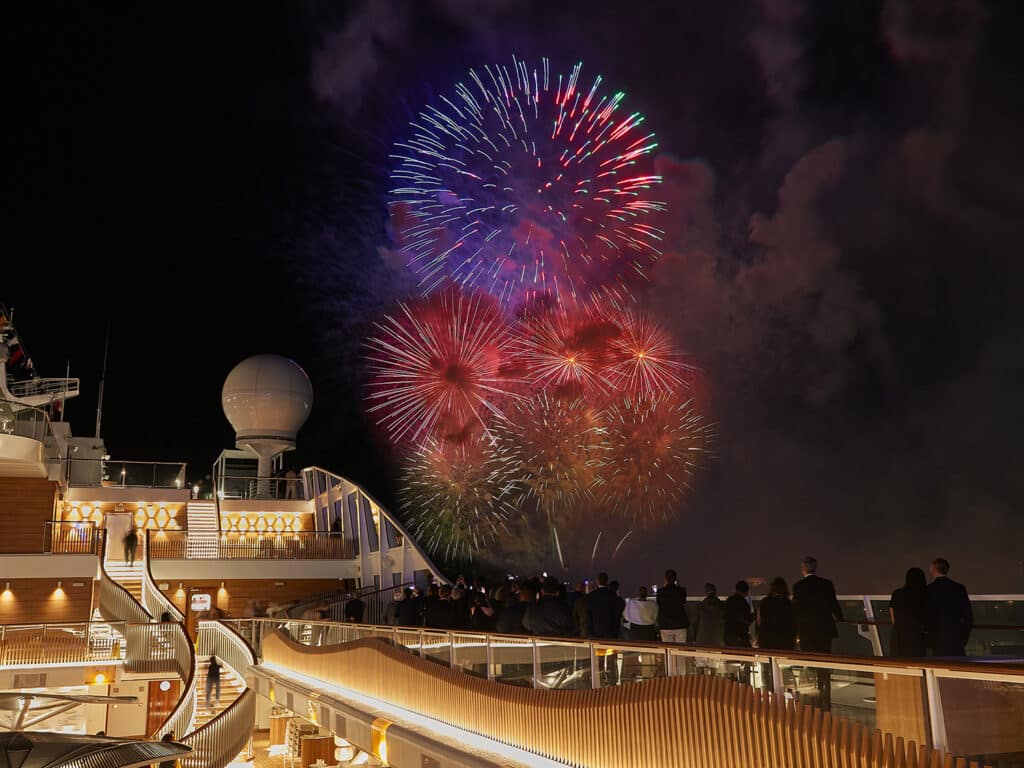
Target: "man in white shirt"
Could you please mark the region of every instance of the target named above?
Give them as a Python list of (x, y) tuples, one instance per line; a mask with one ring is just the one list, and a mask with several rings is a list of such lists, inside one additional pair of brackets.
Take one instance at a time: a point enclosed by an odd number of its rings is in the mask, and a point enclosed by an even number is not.
[(627, 598), (624, 617), (629, 623), (629, 640), (657, 641), (657, 602), (648, 599), (648, 589), (644, 586), (640, 586), (637, 598)]

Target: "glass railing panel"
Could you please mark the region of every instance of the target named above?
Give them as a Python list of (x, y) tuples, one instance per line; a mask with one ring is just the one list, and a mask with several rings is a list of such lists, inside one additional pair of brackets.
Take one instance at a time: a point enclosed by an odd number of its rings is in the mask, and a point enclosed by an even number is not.
[[(632, 647), (608, 644), (596, 645), (596, 654), (603, 672), (600, 678), (602, 684), (627, 684), (667, 676), (664, 651), (658, 648)], [(611, 669), (612, 664), (615, 668)]]
[(396, 631), (396, 643), (414, 653), (419, 655), (421, 650), (421, 634), (419, 630), (398, 628)]
[(486, 678), (488, 673), (486, 636), (482, 634), (453, 633), (452, 638), (453, 668), (474, 676)]
[(424, 630), (422, 643), (422, 656), (445, 666), (450, 666), (451, 660), (451, 645), (450, 636), (447, 632), (439, 631)]
[(532, 687), (533, 681), (533, 643), (531, 637), (491, 636), (492, 667), (491, 671), (494, 680), (510, 684)]
[(786, 698), (857, 722), (872, 730), (877, 728), (876, 704), (877, 700), (875, 673), (871, 671), (783, 661), (779, 664), (782, 680), (782, 688)]
[(1024, 683), (1010, 679), (996, 680), (956, 679), (951, 677), (939, 677), (938, 683), (942, 704), (943, 722), (948, 750), (954, 754), (967, 755), (969, 760), (977, 760), (985, 765), (1017, 767), (1024, 764)]
[(583, 689), (592, 687), (590, 646), (586, 643), (563, 643), (538, 638), (536, 642), (537, 652), (536, 687), (555, 689)]

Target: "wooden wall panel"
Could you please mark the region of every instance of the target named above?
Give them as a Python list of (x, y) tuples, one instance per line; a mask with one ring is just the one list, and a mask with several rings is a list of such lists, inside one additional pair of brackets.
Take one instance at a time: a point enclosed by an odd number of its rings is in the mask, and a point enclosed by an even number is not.
[[(89, 620), (92, 608), (93, 580), (85, 578), (62, 579), (63, 596), (56, 594), (57, 579), (53, 578), (38, 579), (10, 579), (10, 591), (0, 594), (0, 624), (77, 622)], [(0, 573), (0, 591), (6, 584), (7, 580)]]
[(19, 478), (0, 478), (0, 554), (44, 552), (44, 524), (53, 519), (57, 492), (56, 483), (43, 479)]
[(262, 658), (284, 668), (373, 697), (508, 744), (573, 765), (601, 768), (628, 766), (658, 766), (662, 768), (823, 768), (834, 766), (865, 768), (892, 768), (899, 765), (954, 765), (952, 758), (905, 740), (823, 712), (811, 706), (785, 701), (724, 678), (701, 675), (671, 677), (597, 690), (550, 690), (516, 687), (474, 677), (419, 657), (385, 640), (374, 638), (325, 647), (305, 647), (278, 632), (263, 639)]
[(149, 682), (149, 688), (146, 733), (151, 734), (157, 733), (173, 711), (181, 694), (181, 681), (174, 676), (166, 680), (171, 684), (167, 691), (160, 691), (161, 681), (155, 680)]
[[(221, 580), (186, 580), (180, 583), (186, 596), (190, 587), (212, 587), (211, 594), (217, 602), (218, 607), (228, 612), (231, 617), (245, 617), (251, 601), (281, 604), (290, 602), (316, 594), (344, 588), (344, 582), (334, 579), (294, 579), (290, 580), (276, 579), (224, 579), (226, 596), (218, 594)], [(180, 610), (184, 611), (186, 598), (178, 593), (178, 582), (160, 582), (168, 584), (168, 589), (163, 592)], [(260, 567), (258, 562), (253, 562), (252, 567), (255, 571)]]

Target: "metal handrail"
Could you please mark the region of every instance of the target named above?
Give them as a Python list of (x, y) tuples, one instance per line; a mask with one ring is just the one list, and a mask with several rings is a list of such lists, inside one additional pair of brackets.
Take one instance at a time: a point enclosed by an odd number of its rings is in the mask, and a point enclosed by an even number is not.
[(173, 602), (166, 597), (156, 584), (151, 571), (151, 551), (152, 543), (151, 530), (147, 529), (146, 533), (142, 591), (143, 599), (146, 609), (155, 617), (168, 613), (173, 621), (183, 622), (185, 617)]
[(94, 522), (90, 521), (48, 521), (43, 524), (43, 545), (42, 552), (56, 554), (84, 554), (93, 555), (97, 554), (99, 538), (99, 532)]
[(292, 626), (324, 627), (343, 642), (370, 637), (383, 638), (404, 646), (401, 635), (417, 635), (420, 648), (428, 637), (437, 639), (436, 647), (451, 646), (456, 637), (474, 637), (486, 644), (502, 644), (520, 646), (524, 644), (572, 646), (591, 652), (630, 649), (646, 653), (670, 653), (679, 655), (741, 660), (746, 663), (769, 663), (773, 658), (787, 664), (815, 667), (853, 668), (882, 671), (899, 670), (961, 672), (982, 675), (984, 679), (1002, 679), (1007, 675), (1024, 684), (1024, 665), (983, 661), (952, 661), (948, 659), (895, 659), (887, 657), (856, 657), (798, 651), (673, 644), (649, 641), (522, 635), (511, 635), (466, 631), (322, 621), (283, 621), (271, 619), (253, 618), (225, 620), (226, 625), (238, 627), (241, 635), (245, 636), (244, 624), (265, 624), (284, 631), (298, 643), (313, 644), (302, 639), (305, 634), (292, 632)]
[(107, 531), (103, 531), (103, 537), (102, 554), (99, 559), (100, 573), (98, 596), (98, 607), (101, 615), (108, 620), (142, 624), (152, 622), (153, 618), (145, 608), (122, 586), (111, 578), (105, 569), (106, 548), (108, 541)]
[(182, 768), (224, 768), (234, 760), (250, 741), (255, 721), (256, 707), (256, 693), (248, 687), (232, 704), (203, 726), (185, 736), (180, 741), (193, 749), (192, 753), (180, 761)]
[[(99, 463), (102, 470), (101, 486), (104, 482), (113, 487), (164, 488), (187, 489), (186, 479), (187, 462), (120, 460), (77, 458), (69, 456), (65, 461), (65, 477), (69, 487), (95, 487), (95, 483), (85, 483), (75, 482), (72, 478), (71, 468), (74, 461), (94, 464)], [(168, 469), (167, 479), (158, 479), (158, 470)], [(149, 477), (139, 476), (138, 468), (149, 468)]]
[(242, 681), (246, 679), (252, 666), (257, 663), (257, 655), (251, 645), (232, 627), (219, 621), (205, 620), (199, 624), (199, 653), (203, 656), (215, 655), (229, 666)]
[[(295, 532), (268, 532), (250, 532), (245, 534), (221, 533), (217, 543), (217, 558), (233, 560), (343, 560), (352, 558), (350, 543), (344, 537), (326, 532), (305, 531)], [(188, 531), (164, 531), (161, 540), (153, 540), (149, 556), (156, 559), (186, 559)]]
[(80, 381), (79, 377), (65, 378), (50, 378), (38, 378), (9, 383), (7, 387), (9, 392), (16, 397), (25, 397), (34, 395), (53, 394), (60, 394), (68, 396), (79, 393)]
[(181, 631), (178, 637), (176, 650), (178, 655), (187, 659), (187, 678), (183, 677), (183, 685), (182, 692), (177, 705), (162, 725), (157, 729), (151, 738), (158, 738), (168, 733), (173, 734), (177, 741), (181, 741), (181, 736), (191, 731), (195, 720), (197, 700), (197, 663), (194, 646), (181, 624), (177, 624)]
[(0, 666), (6, 667), (82, 663), (94, 663), (115, 664), (123, 662), (125, 654), (124, 644), (125, 622), (74, 622), (70, 623), (57, 623), (0, 625)]

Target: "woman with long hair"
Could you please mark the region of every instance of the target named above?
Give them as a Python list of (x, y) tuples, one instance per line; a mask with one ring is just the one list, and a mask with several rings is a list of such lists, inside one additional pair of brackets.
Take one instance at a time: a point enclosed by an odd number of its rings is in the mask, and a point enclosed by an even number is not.
[(925, 656), (927, 623), (929, 611), (929, 602), (926, 578), (923, 570), (913, 566), (906, 573), (904, 586), (892, 592), (889, 611), (893, 626), (890, 637), (890, 655), (894, 657), (915, 658)]

